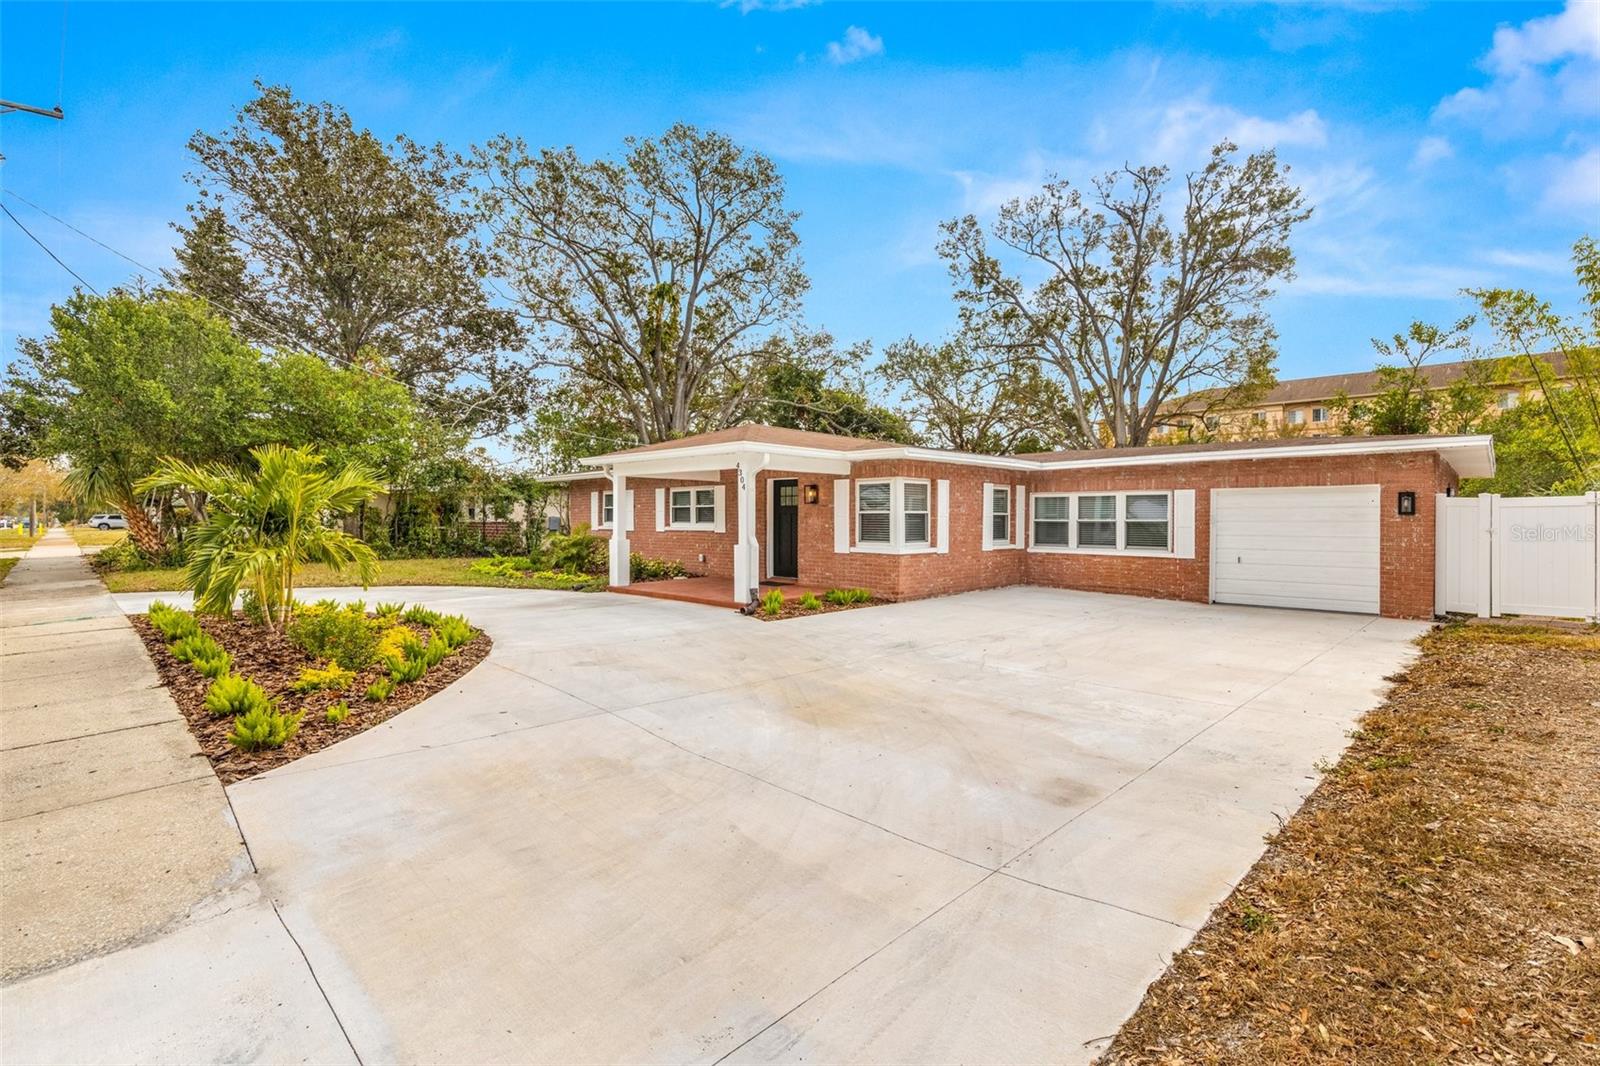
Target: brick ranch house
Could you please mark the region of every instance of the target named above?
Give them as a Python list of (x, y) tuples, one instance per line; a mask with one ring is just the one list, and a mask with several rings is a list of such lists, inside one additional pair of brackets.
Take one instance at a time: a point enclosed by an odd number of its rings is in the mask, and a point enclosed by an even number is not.
[(1490, 476), (1495, 462), (1491, 437), (1435, 435), (1293, 439), (995, 456), (953, 452), (758, 425), (747, 425), (583, 459), (587, 471), (549, 479), (568, 483), (571, 519), (610, 539), (610, 583), (628, 585), (630, 552), (682, 562), (691, 572), (726, 579), (729, 604), (744, 605), (765, 585), (860, 586), (893, 600), (1027, 584), (1211, 602), (1321, 609), (1420, 619), (1434, 615), (1435, 496), (1453, 492), (1460, 477)]

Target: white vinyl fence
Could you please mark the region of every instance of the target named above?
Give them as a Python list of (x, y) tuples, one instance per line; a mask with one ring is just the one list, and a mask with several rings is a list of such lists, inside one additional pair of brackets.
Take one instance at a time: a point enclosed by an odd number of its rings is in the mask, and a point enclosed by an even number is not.
[(1439, 496), (1437, 509), (1436, 612), (1472, 613), (1484, 617), (1514, 614), (1600, 619), (1600, 494), (1592, 493), (1582, 497), (1510, 498), (1489, 494), (1466, 499)]

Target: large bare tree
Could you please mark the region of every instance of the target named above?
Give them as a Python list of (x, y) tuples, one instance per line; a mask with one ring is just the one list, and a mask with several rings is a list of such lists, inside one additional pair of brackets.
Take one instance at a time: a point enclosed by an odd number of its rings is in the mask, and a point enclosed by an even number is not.
[(1001, 357), (974, 349), (965, 337), (958, 336), (933, 345), (910, 338), (889, 345), (875, 373), (891, 388), (899, 391), (904, 413), (932, 445), (985, 455), (1054, 450), (1072, 435), (1068, 405), (1058, 382), (1042, 373), (1036, 361)]
[(286, 87), (257, 84), (258, 96), (240, 108), (235, 125), (220, 134), (197, 132), (188, 143), (197, 167), (188, 177), (200, 192), (182, 236), (172, 281), (210, 302), (248, 338), (271, 347), (310, 350), (339, 365), (378, 368), (396, 377), (452, 424), (484, 430), (520, 410), (517, 383), (502, 380), (496, 354), (517, 343), (517, 320), (509, 310), (492, 306), (483, 282), (486, 260), (474, 240), (475, 220), (461, 205), (468, 175), (441, 146), (424, 147), (401, 135), (386, 143), (334, 105), (301, 102)]
[(769, 158), (744, 150), (725, 136), (679, 124), (656, 139), (629, 139), (621, 159), (584, 160), (572, 149), (531, 152), (521, 140), (502, 136), (474, 151), (475, 166), (484, 179), (478, 205), (491, 231), (498, 268), (541, 342), (532, 355), (533, 364), (612, 395), (641, 441), (654, 442), (733, 423), (762, 388), (767, 368), (784, 357), (784, 333), (794, 325), (807, 281), (798, 257), (795, 215), (784, 206), (784, 182)]
[(1204, 168), (1185, 176), (1183, 202), (1169, 212), (1164, 201), (1170, 170), (1161, 166), (1126, 167), (1095, 180), (1085, 192), (1064, 180), (1051, 180), (1038, 194), (1004, 204), (988, 236), (973, 215), (946, 222), (939, 249), (954, 279), (965, 327), (985, 349), (1010, 358), (1035, 361), (1058, 377), (1067, 401), (1070, 446), (1141, 445), (1173, 417), (1173, 400), (1199, 392), (1214, 406), (1234, 404), (1271, 381), (1276, 337), (1264, 306), (1276, 282), (1292, 277), (1291, 230), (1311, 213), (1272, 151), (1260, 151), (1238, 162), (1235, 144), (1217, 144)]

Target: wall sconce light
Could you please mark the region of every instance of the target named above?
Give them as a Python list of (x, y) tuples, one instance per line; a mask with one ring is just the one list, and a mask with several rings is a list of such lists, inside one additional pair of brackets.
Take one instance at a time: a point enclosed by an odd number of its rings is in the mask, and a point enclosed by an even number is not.
[(1412, 491), (1400, 491), (1397, 497), (1397, 513), (1401, 516), (1412, 516), (1416, 514), (1416, 493)]
[(814, 505), (818, 503), (820, 497), (819, 486), (816, 484), (807, 484), (804, 488), (804, 502), (809, 505)]

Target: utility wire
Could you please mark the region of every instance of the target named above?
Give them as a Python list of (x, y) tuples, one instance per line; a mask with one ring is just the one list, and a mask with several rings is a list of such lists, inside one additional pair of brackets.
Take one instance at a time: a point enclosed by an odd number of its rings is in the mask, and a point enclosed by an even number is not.
[(15, 224), (41, 249), (53, 260), (85, 287), (97, 295), (101, 295), (98, 291), (69, 266), (22, 223), (8, 207), (0, 202), (0, 209)]

